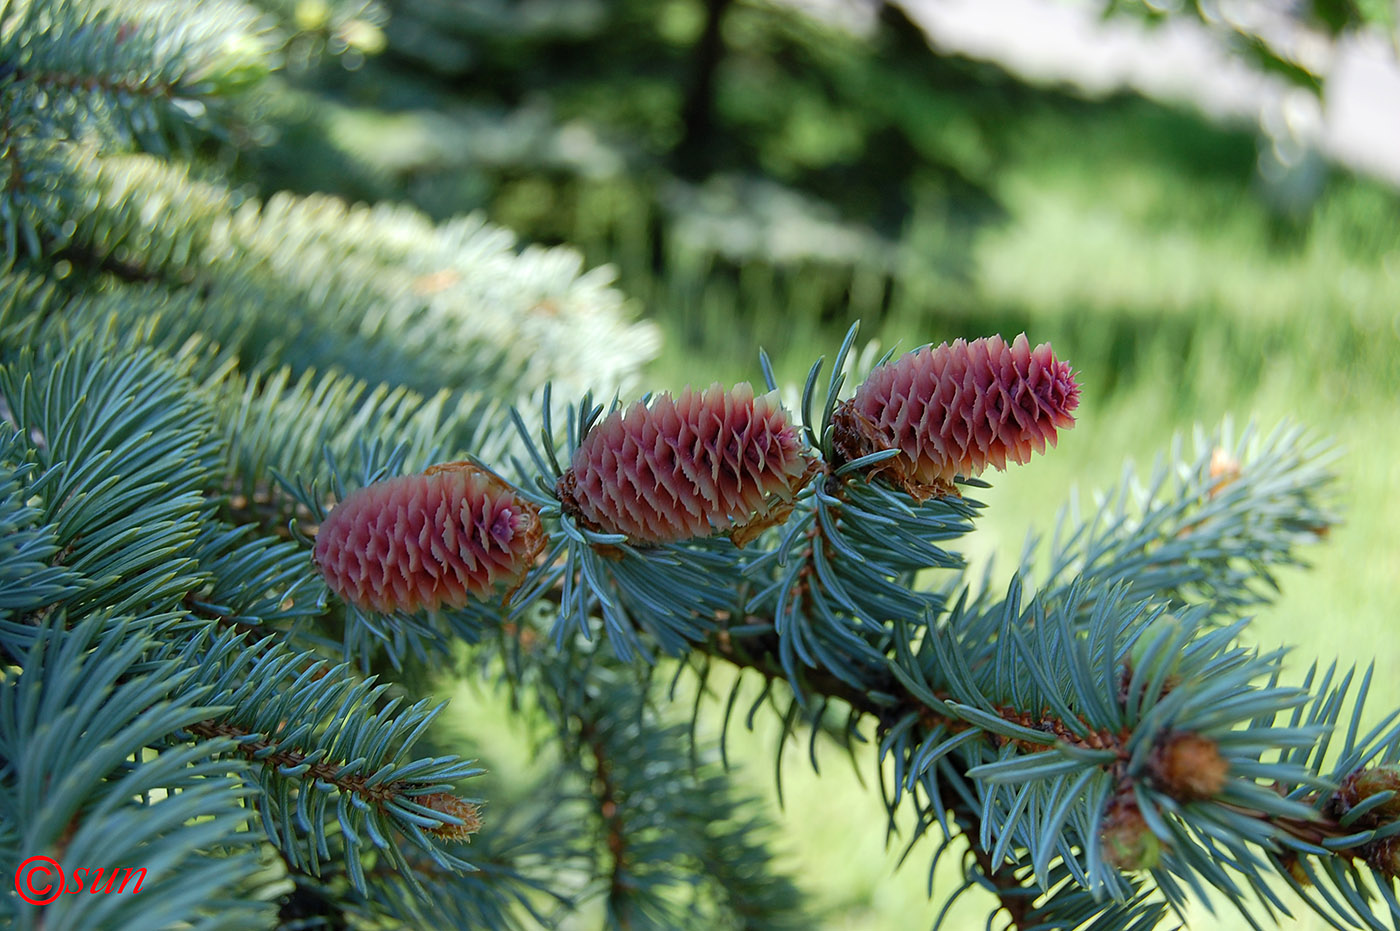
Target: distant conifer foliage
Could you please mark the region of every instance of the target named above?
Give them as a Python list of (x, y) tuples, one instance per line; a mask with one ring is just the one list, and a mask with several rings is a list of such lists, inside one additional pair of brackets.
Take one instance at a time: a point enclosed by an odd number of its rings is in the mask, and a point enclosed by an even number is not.
[(1008, 461), (1021, 464), (1057, 441), (1057, 430), (1072, 428), (1080, 389), (1068, 362), (1057, 360), (1048, 342), (1032, 348), (1023, 332), (1009, 345), (1000, 335), (918, 349), (889, 364), (876, 368), (851, 400), (839, 407), (835, 420), (837, 449), (850, 461), (881, 450), (898, 448), (904, 454), (879, 463), (872, 471), (885, 474), (918, 498), (951, 492), (955, 475), (978, 476), (989, 464), (1003, 470)]
[(783, 519), (785, 507), (813, 473), (797, 430), (779, 404), (775, 392), (756, 397), (748, 382), (727, 391), (717, 383), (700, 393), (687, 387), (677, 398), (664, 393), (649, 406), (639, 401), (625, 411), (614, 411), (590, 431), (578, 448), (557, 489), (566, 509), (602, 532), (626, 534), (633, 543), (660, 544), (725, 532), (742, 531)]
[(541, 550), (545, 540), (537, 510), (502, 481), (468, 461), (434, 465), (420, 475), (408, 475), (377, 482), (350, 494), (331, 512), (317, 534), (314, 558), (331, 589), (345, 600), (361, 608), (383, 612), (459, 607), (471, 600), (492, 596), (499, 584), (517, 584)]

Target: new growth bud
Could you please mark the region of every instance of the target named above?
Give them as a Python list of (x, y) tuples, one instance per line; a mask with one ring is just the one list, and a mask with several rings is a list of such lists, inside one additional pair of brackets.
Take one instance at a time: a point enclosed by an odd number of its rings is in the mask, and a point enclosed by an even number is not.
[(1023, 333), (1010, 344), (996, 336), (920, 349), (874, 370), (850, 400), (837, 407), (834, 438), (839, 453), (848, 461), (882, 450), (899, 449), (903, 454), (874, 465), (872, 475), (882, 473), (917, 499), (954, 492), (953, 477), (979, 475), (989, 464), (1003, 470), (1008, 462), (1023, 463), (1057, 441), (1057, 430), (1073, 426), (1071, 412), (1078, 406), (1079, 388), (1068, 363), (1056, 359), (1048, 342), (1032, 349)]
[(482, 824), (479, 807), (456, 796), (448, 793), (432, 793), (413, 799), (420, 805), (438, 812), (454, 817), (463, 822), (459, 825), (455, 824), (441, 823), (433, 827), (426, 828), (427, 833), (451, 841), (460, 841), (469, 840), (470, 836), (480, 831)]
[(1354, 771), (1344, 779), (1334, 799), (1334, 808), (1340, 817), (1364, 801), (1382, 792), (1391, 791), (1397, 793), (1388, 800), (1381, 802), (1364, 816), (1370, 824), (1379, 824), (1400, 819), (1400, 766), (1384, 765)]
[(635, 544), (661, 544), (728, 531), (740, 545), (753, 530), (785, 520), (793, 498), (813, 474), (797, 431), (779, 405), (775, 392), (756, 397), (749, 383), (741, 383), (728, 392), (717, 383), (701, 393), (687, 388), (676, 399), (664, 393), (649, 406), (639, 401), (624, 411), (615, 411), (592, 428), (577, 449), (556, 490), (565, 511), (593, 530), (624, 534)]
[(1101, 851), (1104, 862), (1122, 871), (1130, 871), (1155, 868), (1160, 861), (1161, 843), (1150, 828), (1135, 804), (1114, 805), (1105, 817), (1100, 834)]
[(332, 591), (354, 606), (381, 612), (460, 607), (472, 598), (490, 598), (498, 584), (517, 585), (543, 548), (545, 539), (537, 509), (497, 477), (466, 461), (432, 466), (422, 474), (397, 477), (369, 485), (350, 494), (331, 511), (317, 534), (313, 557)]
[(1154, 780), (1161, 791), (1179, 801), (1199, 800), (1214, 796), (1224, 789), (1228, 778), (1229, 762), (1222, 756), (1215, 741), (1199, 734), (1181, 733), (1171, 737), (1157, 750), (1152, 763)]
[(1305, 888), (1311, 888), (1314, 884), (1303, 864), (1300, 855), (1294, 851), (1285, 851), (1278, 855), (1282, 866), (1292, 880), (1299, 886)]
[(1367, 864), (1377, 872), (1386, 877), (1392, 879), (1400, 877), (1400, 839), (1392, 837), (1373, 842), (1364, 847), (1364, 858)]

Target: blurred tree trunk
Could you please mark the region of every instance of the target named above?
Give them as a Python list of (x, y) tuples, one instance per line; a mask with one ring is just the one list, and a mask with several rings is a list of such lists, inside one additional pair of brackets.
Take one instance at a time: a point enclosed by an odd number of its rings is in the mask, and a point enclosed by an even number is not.
[(712, 138), (715, 127), (716, 74), (724, 55), (723, 20), (734, 0), (706, 0), (707, 14), (705, 28), (694, 49), (692, 76), (682, 111), (684, 134), (675, 151), (675, 165), (679, 173), (690, 178), (702, 178), (714, 169)]

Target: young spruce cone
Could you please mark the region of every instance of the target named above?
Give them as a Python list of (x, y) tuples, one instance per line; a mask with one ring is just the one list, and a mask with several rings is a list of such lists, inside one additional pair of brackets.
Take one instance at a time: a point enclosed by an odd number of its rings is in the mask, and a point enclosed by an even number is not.
[(974, 476), (990, 465), (1003, 470), (1007, 462), (1023, 463), (1057, 441), (1057, 429), (1068, 429), (1074, 422), (1070, 412), (1078, 406), (1079, 387), (1068, 363), (1056, 359), (1048, 343), (1032, 349), (1023, 333), (1009, 345), (998, 336), (919, 349), (874, 370), (852, 399), (839, 406), (834, 419), (836, 451), (847, 461), (885, 449), (898, 448), (904, 453), (873, 466), (872, 475), (882, 473), (917, 499), (954, 492), (952, 481), (955, 475)]
[(1188, 732), (1175, 734), (1168, 738), (1150, 757), (1150, 767), (1157, 787), (1177, 801), (1188, 801), (1210, 798), (1221, 792), (1228, 783), (1230, 763), (1220, 752), (1218, 743), (1209, 737)]
[(412, 612), (423, 608), (460, 607), (471, 598), (486, 599), (499, 583), (517, 585), (546, 543), (537, 509), (498, 478), (466, 461), (433, 465), (422, 474), (397, 477), (369, 485), (350, 494), (333, 509), (318, 531), (313, 557), (331, 589), (344, 600), (363, 609)]
[(717, 383), (701, 393), (688, 388), (675, 398), (663, 393), (648, 406), (641, 402), (607, 416), (586, 435), (556, 489), (566, 512), (596, 531), (625, 534), (633, 544), (661, 544), (727, 531), (739, 546), (763, 528), (785, 520), (793, 497), (813, 474), (797, 431), (779, 405), (775, 392), (756, 397), (750, 385), (742, 382), (727, 392)]

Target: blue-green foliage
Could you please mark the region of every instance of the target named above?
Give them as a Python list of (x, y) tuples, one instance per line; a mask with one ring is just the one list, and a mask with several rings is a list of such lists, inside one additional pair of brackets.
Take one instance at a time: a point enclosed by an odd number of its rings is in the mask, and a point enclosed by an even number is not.
[(98, 347), (80, 346), (56, 356), (28, 353), (0, 371), (0, 388), (11, 407), (13, 423), (23, 431), (39, 475), (25, 487), (64, 554), (59, 562), (76, 578), (75, 591), (52, 604), (76, 609), (97, 604), (118, 615), (145, 605), (172, 603), (196, 582), (195, 565), (186, 553), (208, 511), (201, 489), (209, 483), (216, 451), (209, 415), (188, 396), (187, 385), (172, 365), (151, 353), (138, 353), (119, 359), (102, 353)]
[[(405, 205), (349, 206), (332, 196), (254, 195), (227, 167), (295, 92), (282, 82), (328, 54), (353, 67), (387, 35), (379, 7), (362, 1), (0, 0), (0, 779), (0, 875), (31, 856), (149, 871), (142, 897), (75, 896), (38, 908), (6, 896), (0, 911), (15, 927), (536, 927), (598, 907), (608, 928), (810, 927), (806, 899), (768, 856), (765, 825), (696, 736), (717, 666), (738, 668), (722, 712), (727, 729), (745, 676), (764, 682), (746, 717), (775, 714), (786, 741), (832, 739), (894, 772), (882, 785), (891, 816), (910, 806), (922, 835), (942, 833), (931, 861), (966, 843), (962, 889), (988, 888), (1018, 928), (1149, 929), (1212, 888), (1259, 920), (1286, 915), (1298, 896), (1336, 926), (1383, 927), (1400, 913), (1382, 851), (1400, 831), (1386, 791), (1346, 808), (1338, 793), (1360, 768), (1400, 763), (1396, 715), (1363, 729), (1371, 672), (1314, 671), (1290, 686), (1282, 655), (1241, 646), (1243, 612), (1273, 596), (1276, 572), (1334, 524), (1327, 453), (1297, 430), (1201, 434), (1190, 456), (1174, 445), (1145, 484), (1130, 473), (1083, 514), (1068, 508), (1043, 556), (1032, 546), (1004, 595), (969, 577), (960, 548), (983, 506), (957, 494), (918, 501), (865, 474), (891, 451), (841, 463), (831, 425), (858, 367), (852, 327), (821, 390), (819, 360), (793, 407), (817, 473), (785, 519), (740, 547), (722, 536), (646, 548), (573, 522), (554, 494), (566, 462), (604, 411), (592, 400), (629, 389), (656, 345), (652, 328), (632, 323), (620, 293), (568, 248), (517, 248), (515, 236), (475, 216), (436, 223)], [(509, 476), (544, 518), (545, 553), (509, 598), (436, 612), (379, 614), (337, 602), (310, 559), (316, 525), (355, 488), (464, 457)], [(774, 98), (733, 93), (763, 83), (764, 42), (797, 49), (878, 101), (862, 131), (906, 125), (927, 101), (894, 71), (861, 71), (855, 40), (796, 41), (770, 8), (744, 4), (738, 34), (741, 67), (726, 94), (737, 126), (774, 120)], [(440, 734), (438, 690), (464, 667), (499, 682), (540, 732), (537, 770), (520, 786), (499, 785)], [(761, 131), (764, 156), (796, 186), (823, 187), (834, 153), (804, 147), (800, 124), (828, 111), (801, 88), (797, 121)], [(1216, 753), (1206, 791), (1176, 785), (1161, 760), (1183, 734)], [(455, 35), (540, 36), (526, 13), (487, 3)], [(688, 728), (665, 709), (654, 679), (669, 660), (698, 686)], [(1159, 854), (1132, 862), (1107, 848), (1108, 821), (1130, 809)], [(898, 256), (836, 286), (873, 307)], [(575, 4), (559, 34), (586, 34), (627, 4)], [(941, 168), (988, 181), (975, 145), (942, 152)], [(907, 184), (904, 174), (841, 190), (853, 209)], [(743, 184), (760, 209), (793, 209), (768, 183)], [(577, 133), (540, 157), (580, 171)], [(470, 849), (449, 838), (480, 812), (484, 825)], [(403, 23), (448, 22), (438, 0)], [(710, 188), (660, 186), (687, 205)], [(655, 261), (642, 235), (629, 251), (636, 267)], [(433, 45), (423, 32), (397, 40), (414, 55)], [(912, 150), (933, 157), (944, 140), (928, 134)], [(656, 119), (648, 146), (674, 131)], [(746, 260), (740, 241), (715, 246)]]
[(605, 905), (605, 928), (741, 927), (774, 930), (809, 926), (797, 888), (785, 876), (774, 874), (763, 841), (769, 825), (750, 811), (753, 801), (737, 796), (714, 761), (697, 762), (687, 751), (686, 727), (664, 724), (651, 706), (647, 690), (631, 670), (576, 637), (554, 657), (542, 658), (528, 677), (542, 707), (563, 733), (565, 757), (578, 767), (590, 795), (589, 825), (607, 852), (595, 868)]
[[(313, 653), (289, 650), (268, 639), (248, 644), (237, 630), (211, 641), (197, 637), (181, 650), (182, 665), (195, 669), (214, 697), (231, 712), (207, 718), (206, 726), (230, 725), (240, 733), (251, 761), (269, 761), (257, 772), (264, 792), (259, 810), (266, 833), (277, 840), (289, 866), (316, 875), (332, 856), (343, 864), (358, 891), (365, 892), (364, 857), (373, 846), (407, 876), (412, 874), (397, 835), (402, 835), (445, 870), (471, 869), (469, 864), (448, 852), (426, 832), (461, 821), (414, 801), (421, 796), (452, 791), (454, 782), (480, 774), (480, 769), (453, 756), (407, 759), (408, 753), (441, 708), (425, 699), (399, 711), (400, 699), (387, 696), (390, 686), (348, 676), (345, 667), (332, 667)], [(334, 856), (328, 838), (332, 824), (340, 830)]]
[[(38, 464), (22, 460), (27, 450), (20, 435), (12, 434), (0, 442), (0, 523), (0, 624), (5, 624), (11, 615), (34, 610), (77, 591), (76, 580), (70, 570), (50, 562), (60, 547), (56, 534), (42, 524), (40, 511), (29, 502), (28, 481), (35, 473)], [(14, 638), (15, 630), (5, 635)]]
[[(72, 625), (61, 611), (47, 622), (32, 626), (31, 644), (20, 653), (6, 642), (22, 670), (0, 681), (0, 857), (8, 873), (31, 856), (51, 856), (67, 874), (68, 893), (33, 887), (65, 881), (52, 873), (41, 875), (31, 888), (41, 896), (56, 895), (50, 904), (32, 905), (7, 894), (0, 907), (8, 926), (20, 929), (143, 929), (183, 922), (196, 929), (263, 927), (276, 917), (261, 859), (259, 835), (247, 831), (245, 771), (224, 758), (235, 746), (226, 737), (194, 744), (171, 739), (181, 729), (227, 709), (208, 703), (209, 689), (193, 687), (192, 670), (177, 663), (143, 660), (155, 645), (153, 621), (98, 613)], [(144, 875), (122, 876), (141, 888), (134, 894), (92, 895), (73, 871), (101, 867), (108, 871), (145, 870)]]
[[(1275, 567), (1298, 564), (1298, 548), (1318, 538), (1337, 520), (1328, 470), (1340, 454), (1327, 443), (1309, 440), (1298, 425), (1282, 424), (1264, 436), (1251, 424), (1236, 439), (1229, 423), (1208, 434), (1198, 429), (1190, 459), (1178, 437), (1144, 483), (1129, 466), (1117, 486), (1096, 496), (1090, 515), (1081, 515), (1078, 501), (1073, 499), (1061, 515), (1052, 534), (1045, 587), (1052, 590), (1073, 583), (1107, 585), (1127, 582), (1138, 597), (1154, 596), (1182, 603), (1207, 603), (1224, 612), (1236, 613), (1266, 601), (1278, 591)], [(1250, 481), (1236, 481), (1247, 473)]]

